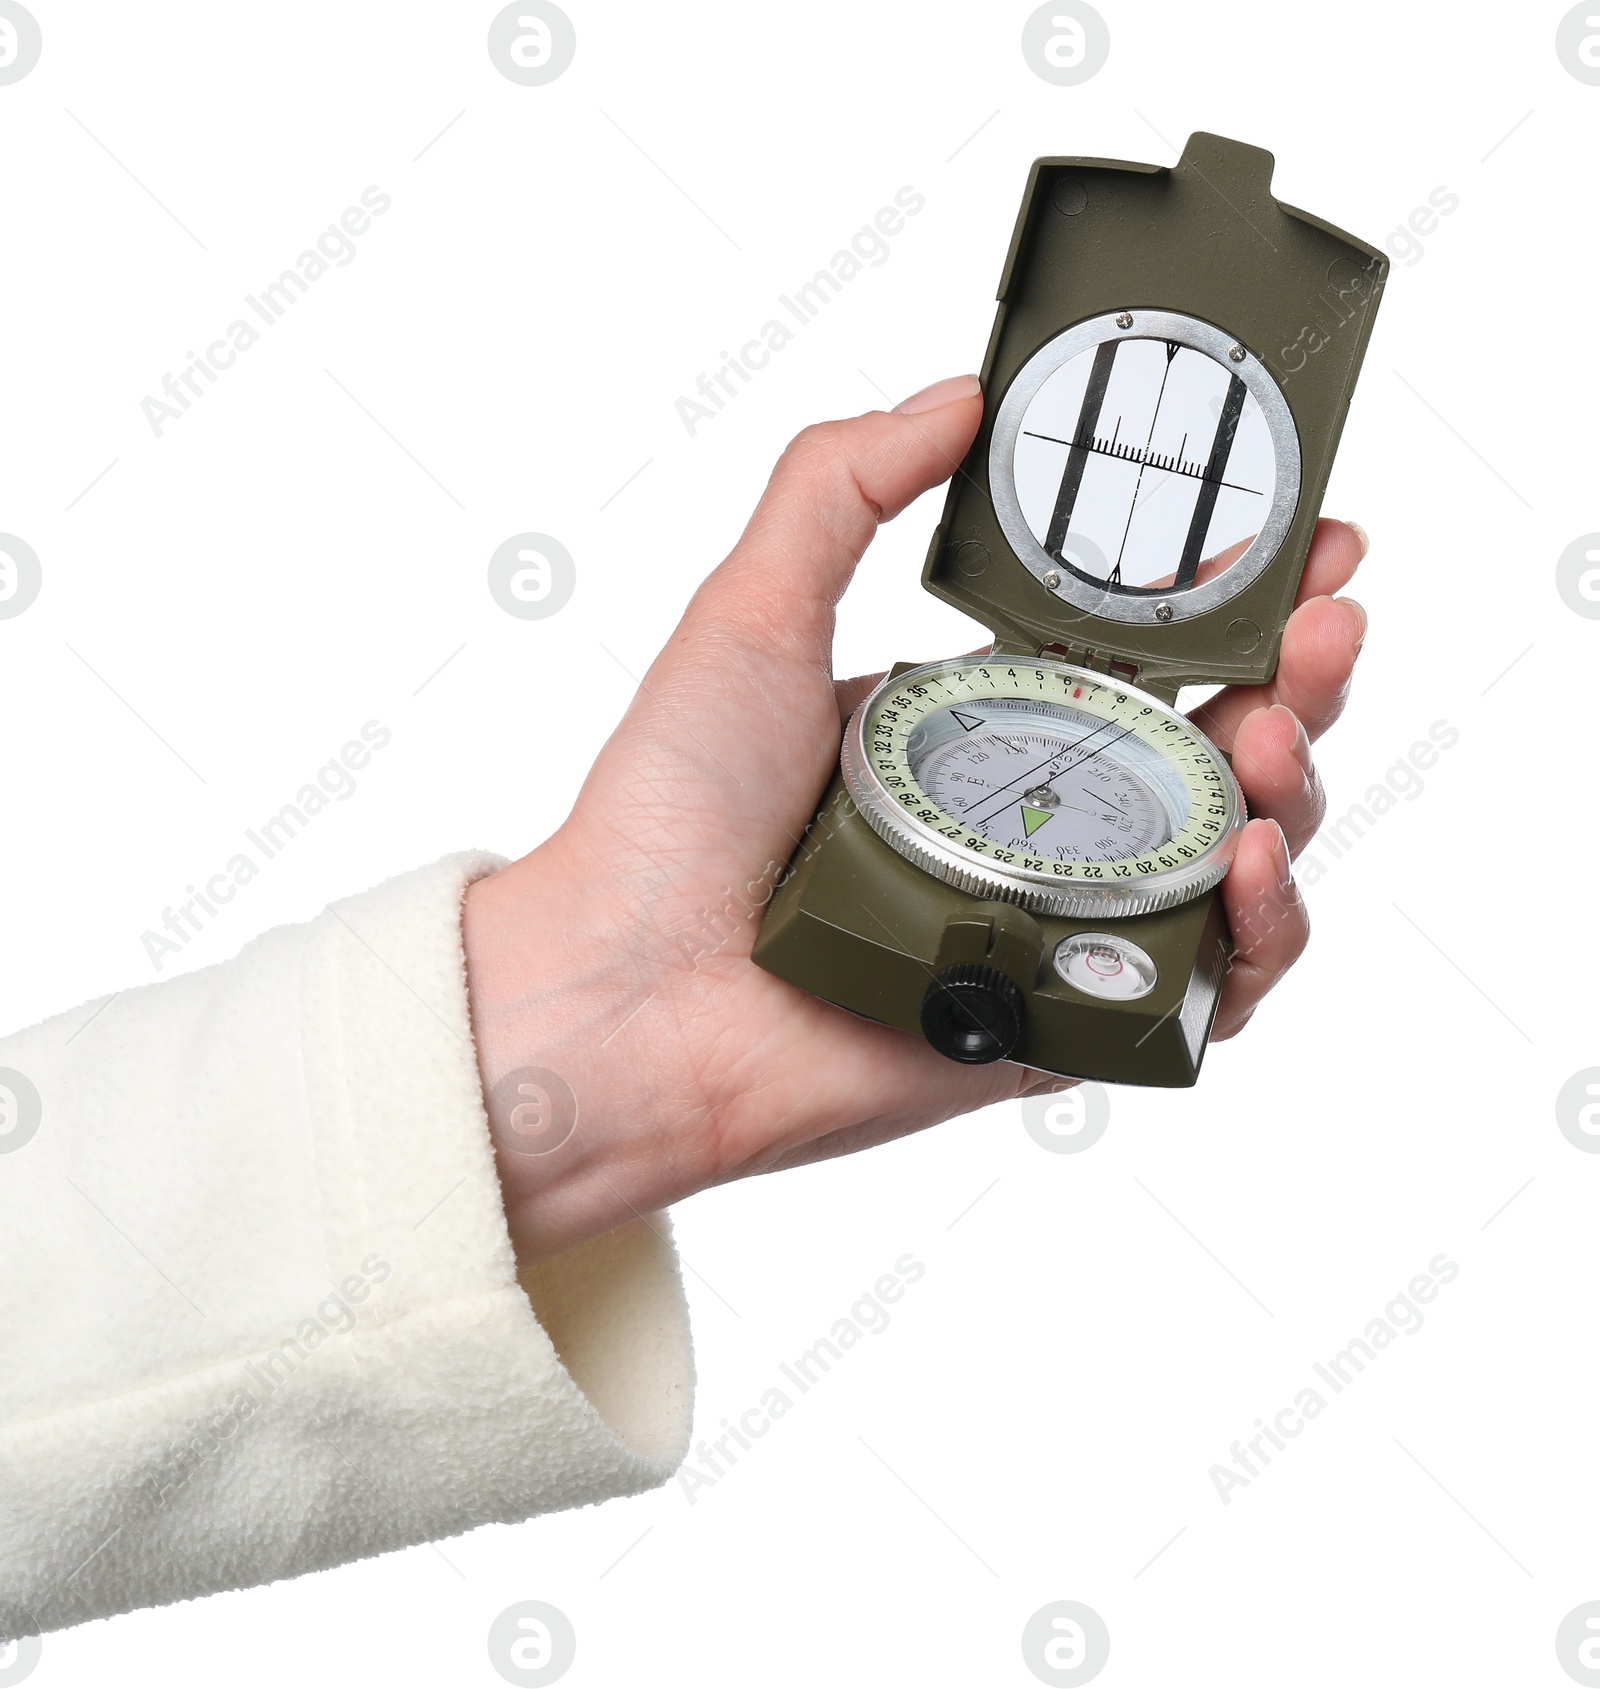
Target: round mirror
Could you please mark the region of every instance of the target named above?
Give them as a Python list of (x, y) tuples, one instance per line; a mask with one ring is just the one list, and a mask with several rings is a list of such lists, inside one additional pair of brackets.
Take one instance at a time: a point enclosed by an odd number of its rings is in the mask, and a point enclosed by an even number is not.
[(1267, 370), (1243, 345), (1212, 325), (1176, 312), (1121, 312), (1079, 324), (1045, 344), (1017, 374), (997, 413), (990, 454), (991, 493), (1002, 528), (1020, 559), (1051, 592), (1096, 614), (1123, 621), (1170, 621), (1193, 616), (1226, 600), (1258, 576), (1282, 543), (1299, 498), (1300, 458), (1297, 434), (1284, 397)]

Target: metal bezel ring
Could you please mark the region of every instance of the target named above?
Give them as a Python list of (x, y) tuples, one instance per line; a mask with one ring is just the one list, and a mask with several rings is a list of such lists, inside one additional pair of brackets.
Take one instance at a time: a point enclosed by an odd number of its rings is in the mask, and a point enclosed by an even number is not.
[[(989, 448), (989, 493), (1000, 527), (1017, 558), (1047, 590), (1084, 611), (1106, 620), (1141, 625), (1190, 620), (1227, 602), (1259, 577), (1284, 543), (1300, 499), (1302, 464), (1298, 432), (1287, 401), (1269, 370), (1233, 336), (1203, 320), (1173, 311), (1135, 310), (1088, 318), (1050, 339), (1026, 361), (1011, 382), (997, 410)], [(1046, 552), (1023, 517), (1014, 477), (1015, 450), (1026, 411), (1043, 384), (1069, 360), (1107, 341), (1160, 339), (1201, 352), (1238, 375), (1261, 410), (1273, 445), (1275, 468), (1274, 500), (1254, 540), (1238, 560), (1213, 579), (1184, 591), (1164, 594), (1158, 589), (1122, 593), (1097, 586)], [(1044, 582), (1047, 572), (1058, 577), (1055, 586)], [(1124, 329), (1117, 319), (1124, 316), (1132, 319)]]
[[(1224, 756), (1191, 722), (1187, 725), (1212, 754), (1225, 779), (1231, 816), (1214, 846), (1192, 862), (1136, 882), (1066, 883), (1052, 875), (1000, 865), (969, 851), (956, 851), (944, 837), (894, 801), (871, 768), (866, 743), (866, 722), (884, 697), (969, 659), (951, 658), (924, 664), (883, 681), (856, 709), (846, 728), (841, 747), (841, 770), (849, 797), (872, 830), (897, 853), (942, 882), (978, 896), (1014, 903), (1031, 911), (1064, 917), (1107, 919), (1151, 913), (1186, 903), (1211, 890), (1226, 875), (1247, 817), (1243, 796)], [(1043, 657), (1027, 659), (1027, 665), (1107, 686), (1108, 675)], [(1180, 714), (1155, 696), (1118, 680), (1114, 689), (1177, 720)], [(997, 688), (996, 698), (1010, 695)]]

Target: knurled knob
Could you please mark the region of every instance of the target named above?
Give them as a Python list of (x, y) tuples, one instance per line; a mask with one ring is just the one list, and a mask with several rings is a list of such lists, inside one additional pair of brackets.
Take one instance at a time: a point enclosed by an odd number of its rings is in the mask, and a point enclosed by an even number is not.
[(1020, 989), (1006, 974), (989, 964), (961, 963), (943, 969), (930, 984), (922, 1002), (920, 1025), (929, 1044), (947, 1058), (966, 1064), (984, 1064), (1008, 1058), (1021, 1044), (1026, 1022), (1026, 1006)]

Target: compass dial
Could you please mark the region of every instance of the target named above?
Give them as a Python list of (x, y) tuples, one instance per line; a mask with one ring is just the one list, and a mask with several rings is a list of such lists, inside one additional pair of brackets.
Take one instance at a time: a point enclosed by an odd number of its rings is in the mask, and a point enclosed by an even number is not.
[(1051, 660), (999, 658), (935, 662), (886, 681), (859, 707), (845, 734), (842, 763), (849, 793), (870, 825), (901, 854), (948, 883), (1060, 915), (1126, 915), (1162, 909), (1197, 896), (1222, 879), (1244, 820), (1243, 801), (1223, 757), (1197, 729), (1158, 700), (1101, 674)]

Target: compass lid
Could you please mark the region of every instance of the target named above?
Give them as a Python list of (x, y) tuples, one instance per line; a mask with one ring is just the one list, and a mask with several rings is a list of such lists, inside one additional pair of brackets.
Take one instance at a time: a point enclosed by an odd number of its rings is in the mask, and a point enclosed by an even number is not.
[(1271, 676), (1389, 264), (1381, 252), (1272, 197), (1270, 153), (1213, 135), (1195, 133), (1174, 168), (1094, 159), (1038, 159), (1033, 166), (999, 287), (1000, 307), (983, 368), (984, 423), (951, 487), (922, 578), (929, 590), (990, 627), (1003, 647), (1032, 654), (1046, 648), (1170, 698), (1185, 684), (1261, 681)]

